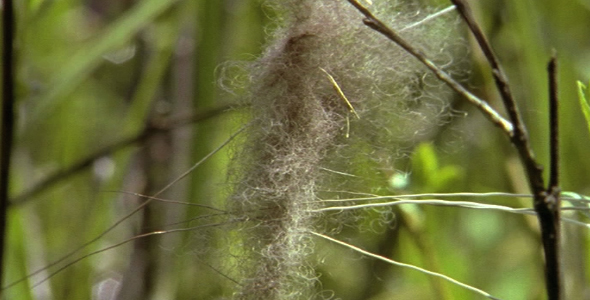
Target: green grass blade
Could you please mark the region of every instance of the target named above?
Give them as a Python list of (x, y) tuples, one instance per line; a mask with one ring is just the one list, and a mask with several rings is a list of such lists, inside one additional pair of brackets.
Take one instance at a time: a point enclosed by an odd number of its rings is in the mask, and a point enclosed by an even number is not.
[(590, 131), (590, 102), (589, 104), (590, 93), (587, 86), (585, 86), (582, 82), (578, 81), (578, 96), (580, 103), (581, 108), (586, 120), (588, 127), (589, 133)]
[(49, 85), (50, 89), (38, 100), (37, 106), (33, 114), (33, 120), (41, 114), (49, 114), (60, 105), (75, 88), (87, 78), (104, 61), (103, 55), (109, 52), (117, 49), (123, 46), (143, 28), (178, 1), (176, 0), (147, 0), (140, 2), (122, 17), (111, 25), (98, 37), (90, 41), (78, 50), (69, 61), (68, 63), (61, 68), (60, 72)]

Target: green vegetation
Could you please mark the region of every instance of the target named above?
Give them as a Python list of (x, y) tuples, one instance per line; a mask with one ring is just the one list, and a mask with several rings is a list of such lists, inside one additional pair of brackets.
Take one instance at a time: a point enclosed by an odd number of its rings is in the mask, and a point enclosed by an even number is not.
[[(275, 225), (256, 221), (271, 204), (248, 207), (251, 196), (269, 195), (260, 189), (271, 187), (244, 176), (245, 172), (268, 175), (274, 170), (255, 171), (259, 165), (242, 149), (263, 151), (247, 135), (265, 126), (249, 123), (261, 110), (249, 111), (250, 102), (270, 110), (275, 94), (256, 94), (247, 83), (256, 78), (269, 78), (258, 57), (277, 58), (264, 52), (272, 34), (288, 17), (288, 12), (276, 10), (258, 0), (147, 0), (143, 1), (95, 0), (38, 0), (16, 2), (17, 28), (17, 127), (11, 175), (10, 205), (2, 299), (226, 299), (241, 291), (246, 277), (261, 271), (243, 270), (244, 263), (262, 252), (260, 228)], [(389, 50), (398, 54), (400, 48), (385, 40), (376, 48), (363, 48), (364, 57), (352, 48), (358, 35), (340, 33), (335, 39), (349, 47), (332, 52), (334, 45), (306, 43), (336, 54), (328, 67), (313, 68), (311, 78), (285, 73), (277, 81), (299, 80), (316, 89), (303, 92), (332, 99), (336, 118), (323, 141), (338, 146), (325, 152), (321, 181), (306, 173), (297, 178), (306, 189), (291, 188), (309, 201), (304, 221), (314, 225), (293, 227), (300, 231), (280, 241), (303, 244), (291, 261), (306, 260), (305, 267), (290, 266), (287, 281), (298, 270), (310, 279), (312, 299), (485, 299), (488, 294), (499, 299), (545, 299), (542, 255), (537, 221), (529, 209), (532, 205), (526, 178), (510, 141), (474, 107), (441, 87), (440, 83), (416, 70), (415, 61), (392, 61)], [(588, 82), (590, 74), (590, 7), (586, 1), (481, 0), (470, 1), (507, 74), (526, 123), (538, 161), (548, 167), (547, 63), (554, 48), (559, 60), (561, 135), (561, 179), (564, 198), (562, 251), (566, 299), (587, 299), (590, 279), (589, 181), (590, 117)], [(442, 53), (439, 64), (452, 63), (451, 74), (504, 115), (488, 65), (454, 11), (444, 16), (459, 28), (456, 32), (433, 23), (430, 39), (452, 33), (452, 38), (417, 44), (429, 53)], [(422, 97), (421, 103), (391, 104), (385, 98), (380, 109), (372, 109), (379, 101), (369, 97), (407, 93)], [(443, 0), (423, 0), (422, 4), (439, 10), (451, 5)], [(363, 26), (360, 16), (338, 19), (352, 28)], [(399, 67), (407, 73), (402, 84), (388, 82)], [(389, 12), (378, 16), (408, 22), (407, 14)], [(388, 259), (446, 276), (432, 275), (391, 263)], [(280, 70), (293, 61), (281, 56), (273, 62)], [(382, 60), (362, 60), (379, 51), (387, 52)], [(361, 90), (373, 75), (374, 90)], [(372, 72), (374, 65), (390, 67), (387, 71)], [(264, 143), (271, 144), (275, 136), (262, 134)], [(431, 93), (411, 94), (418, 86)], [(363, 74), (347, 73), (361, 65)], [(228, 199), (248, 199), (230, 206)], [(427, 129), (418, 126), (419, 119), (429, 123)], [(287, 142), (318, 142), (295, 138)], [(359, 1), (376, 5), (385, 0)], [(373, 259), (352, 248), (372, 253)], [(364, 42), (380, 41), (378, 34)], [(319, 165), (313, 156), (306, 164)], [(460, 55), (452, 58), (443, 48)], [(238, 181), (250, 184), (240, 188)]]
[(583, 112), (587, 122), (589, 131), (590, 133), (590, 105), (589, 98), (590, 92), (588, 92), (588, 87), (583, 84), (579, 81), (578, 82), (578, 95), (582, 112)]

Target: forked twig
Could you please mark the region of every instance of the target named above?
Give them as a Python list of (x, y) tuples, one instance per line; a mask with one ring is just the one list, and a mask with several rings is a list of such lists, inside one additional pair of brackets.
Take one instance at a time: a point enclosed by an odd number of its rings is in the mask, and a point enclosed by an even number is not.
[(512, 94), (510, 88), (507, 78), (498, 60), (481, 28), (475, 20), (472, 11), (466, 2), (462, 0), (450, 0), (456, 7), (460, 15), (464, 20), (472, 32), (492, 69), (493, 76), (497, 87), (508, 113), (510, 119), (515, 127), (516, 132), (515, 137), (519, 135), (526, 135), (526, 131), (525, 129), (517, 107)]
[(534, 208), (537, 213), (538, 220), (540, 225), (545, 257), (546, 289), (549, 300), (561, 300), (561, 271), (559, 254), (560, 228), (560, 202), (559, 197), (560, 191), (558, 179), (558, 129), (557, 106), (558, 102), (557, 91), (557, 65), (555, 54), (549, 64), (549, 84), (550, 136), (549, 140), (550, 146), (550, 178), (549, 187), (545, 187), (544, 183), (542, 166), (537, 162), (529, 140), (526, 128), (511, 92), (508, 81), (497, 58), (479, 25), (474, 19), (472, 11), (465, 0), (451, 0), (456, 6), (458, 11), (469, 27), (490, 64), (495, 82), (509, 116), (515, 128), (511, 140), (518, 152), (525, 169), (529, 183), (529, 187), (534, 196)]
[(508, 81), (483, 32), (475, 20), (467, 3), (463, 0), (451, 0), (471, 30), (491, 66), (494, 79), (509, 117), (510, 121), (504, 119), (484, 101), (474, 96), (447, 74), (441, 70), (419, 50), (415, 48), (390, 28), (378, 19), (365, 7), (355, 0), (347, 0), (365, 16), (364, 22), (367, 26), (384, 35), (422, 62), (427, 67), (441, 80), (477, 107), (489, 119), (495, 124), (502, 128), (516, 148), (527, 175), (529, 186), (534, 197), (534, 208), (537, 214), (541, 230), (545, 257), (547, 294), (550, 300), (561, 300), (561, 270), (559, 260), (559, 203), (558, 168), (557, 107), (556, 60), (554, 56), (549, 65), (550, 81), (550, 115), (551, 131), (550, 135), (551, 153), (551, 170), (549, 187), (545, 187), (542, 166), (537, 162), (529, 140), (527, 131), (516, 103), (512, 95)]
[(424, 64), (429, 69), (442, 81), (455, 91), (467, 99), (471, 103), (477, 107), (491, 122), (503, 129), (505, 133), (512, 137), (514, 129), (512, 123), (504, 118), (486, 102), (474, 95), (466, 89), (449, 75), (438, 67), (423, 53), (414, 47), (394, 31), (374, 16), (370, 11), (355, 0), (347, 0), (366, 17), (363, 21), (367, 26), (379, 32), (397, 44)]
[(482, 30), (474, 18), (471, 10), (467, 3), (463, 0), (451, 0), (456, 6), (459, 13), (464, 20), (472, 32), (490, 65), (495, 82), (511, 122), (514, 126), (514, 134), (509, 136), (512, 142), (517, 149), (519, 155), (525, 166), (529, 180), (529, 184), (534, 193), (539, 193), (544, 190), (542, 174), (542, 166), (537, 163), (529, 141), (528, 134), (517, 105), (510, 90), (509, 84), (505, 74), (499, 62)]

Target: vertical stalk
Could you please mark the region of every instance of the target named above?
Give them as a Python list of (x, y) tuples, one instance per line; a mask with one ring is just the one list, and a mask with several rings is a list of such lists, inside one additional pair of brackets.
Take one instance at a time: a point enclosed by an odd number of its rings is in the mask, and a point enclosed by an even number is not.
[(2, 277), (4, 269), (3, 259), (4, 255), (7, 226), (7, 218), (9, 194), (9, 177), (10, 161), (13, 138), (14, 116), (14, 67), (13, 63), (14, 59), (13, 45), (14, 33), (14, 23), (13, 0), (4, 0), (3, 5), (2, 19), (3, 43), (2, 70), (2, 108), (0, 158), (0, 284), (2, 281)]
[[(562, 299), (561, 265), (560, 256), (560, 204), (559, 169), (559, 163), (558, 108), (557, 81), (557, 61), (554, 54), (548, 65), (549, 81), (549, 117), (550, 131), (549, 135), (550, 149), (550, 165), (549, 182), (544, 200), (534, 204), (537, 211), (541, 222), (543, 242), (545, 253), (546, 275), (546, 279), (548, 299), (553, 300)], [(540, 219), (543, 214), (545, 219)]]
[(559, 103), (558, 99), (557, 68), (557, 61), (555, 53), (548, 65), (549, 81), (549, 115), (550, 135), (549, 139), (550, 143), (550, 159), (549, 190), (559, 186), (559, 137), (558, 109)]

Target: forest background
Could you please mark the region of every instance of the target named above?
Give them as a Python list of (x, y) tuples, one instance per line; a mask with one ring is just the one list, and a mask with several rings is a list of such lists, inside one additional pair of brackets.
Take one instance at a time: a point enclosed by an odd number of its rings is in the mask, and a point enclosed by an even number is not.
[[(236, 144), (227, 145), (178, 182), (174, 180), (221, 145), (246, 122), (247, 115), (237, 91), (223, 90), (219, 72), (227, 61), (253, 61), (261, 52), (273, 13), (255, 0), (180, 1), (170, 0), (78, 0), (38, 1), (16, 2), (17, 131), (11, 174), (11, 194), (2, 299), (114, 299), (115, 290), (121, 290), (120, 299), (213, 299), (232, 296), (237, 284), (230, 272), (218, 267), (220, 258), (215, 255), (215, 248), (224, 246), (225, 231), (209, 224), (221, 224), (205, 206), (223, 208), (231, 187), (226, 173)], [(537, 221), (533, 216), (451, 207), (409, 205), (394, 211), (396, 218), (382, 223), (383, 211), (370, 209), (336, 236), (362, 248), (435, 271), (485, 291), (501, 299), (544, 299), (543, 266)], [(587, 83), (590, 75), (590, 0), (469, 1), (506, 70), (529, 131), (539, 161), (548, 165), (547, 62), (554, 48), (558, 54), (561, 108), (562, 190), (588, 196), (590, 134), (578, 101), (578, 80)], [(390, 173), (391, 182), (367, 188), (367, 193), (529, 193), (526, 180), (514, 150), (504, 135), (458, 96), (450, 101), (455, 117), (415, 145)], [(313, 256), (318, 261), (318, 295), (343, 299), (481, 299), (482, 295), (406, 268), (388, 267), (326, 240), (316, 240)], [(589, 228), (567, 224), (563, 226), (564, 281), (568, 299), (590, 299)], [(500, 107), (493, 80), (479, 52), (464, 27), (462, 41), (469, 50), (468, 87), (495, 107)], [(109, 232), (103, 232), (146, 200), (130, 193), (153, 195), (173, 181), (173, 186), (157, 197), (194, 205), (155, 201)], [(530, 209), (530, 198), (473, 196), (470, 201)], [(198, 228), (139, 238), (117, 245), (141, 233), (194, 227)], [(565, 216), (588, 224), (588, 216), (580, 211), (568, 211)], [(449, 2), (423, 0), (423, 5), (446, 8)], [(82, 256), (112, 246), (116, 247), (69, 264)], [(72, 251), (99, 237), (95, 243), (71, 255)], [(42, 271), (17, 284), (13, 283), (38, 270)], [(66, 260), (44, 269), (66, 255)]]

